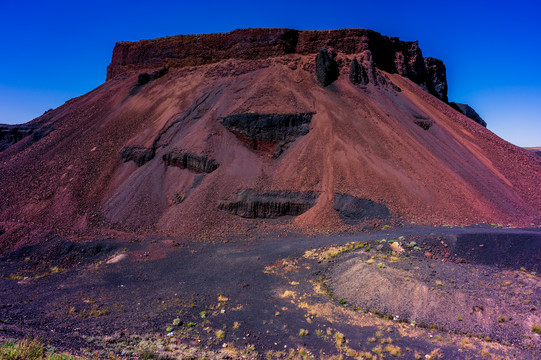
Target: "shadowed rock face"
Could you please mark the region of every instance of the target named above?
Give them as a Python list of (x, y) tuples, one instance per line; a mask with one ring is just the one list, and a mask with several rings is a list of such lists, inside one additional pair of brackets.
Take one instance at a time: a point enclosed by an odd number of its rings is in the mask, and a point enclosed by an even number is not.
[(309, 131), (309, 127), (313, 113), (285, 114), (268, 114), (246, 113), (244, 114), (236, 114), (230, 115), (222, 119), (221, 123), (225, 127), (249, 147), (254, 150), (266, 152), (271, 154), (276, 158), (286, 149), (288, 144), (301, 136), (306, 135)]
[(6, 149), (12, 145), (26, 138), (30, 140), (29, 144), (33, 143), (39, 140), (51, 132), (51, 129), (47, 128), (38, 128), (38, 125), (34, 124), (27, 124), (23, 125), (0, 125), (0, 152)]
[(350, 66), (350, 70), (349, 81), (354, 85), (360, 85), (365, 86), (369, 84), (382, 87), (389, 86), (397, 91), (401, 91), (401, 89), (391, 82), (387, 76), (377, 70), (373, 60), (373, 57), (371, 51), (367, 50), (360, 55), (360, 60), (359, 62), (355, 56), (353, 59)]
[(325, 48), (321, 48), (319, 52), (316, 56), (315, 62), (316, 66), (316, 78), (318, 82), (321, 86), (325, 87), (329, 85), (337, 79), (339, 74), (338, 65), (334, 59), (337, 55), (333, 51), (329, 51)]
[(143, 73), (139, 74), (138, 79), (137, 86), (141, 86), (144, 85), (149, 82), (157, 79), (167, 74), (168, 70), (166, 67), (162, 67), (162, 68), (155, 71), (150, 74), (148, 73)]
[(485, 127), (487, 126), (487, 124), (479, 115), (473, 108), (466, 104), (458, 103), (454, 102), (450, 102), (449, 105), (455, 109), (476, 122), (481, 125)]
[(360, 85), (358, 84), (364, 85), (368, 84), (369, 81), (367, 73), (365, 68), (361, 66), (356, 57), (354, 57), (351, 63), (350, 68), (349, 81), (354, 85)]
[(360, 221), (376, 218), (381, 219), (390, 218), (392, 213), (384, 206), (367, 199), (363, 199), (345, 194), (336, 194), (333, 207), (339, 214), (340, 218), (344, 220), (347, 223), (356, 223)]
[(210, 173), (216, 170), (220, 166), (215, 160), (210, 158), (206, 156), (201, 156), (193, 153), (187, 152), (182, 152), (176, 150), (163, 155), (162, 159), (167, 166), (174, 166), (178, 167), (182, 169), (187, 169), (194, 172), (199, 173)]
[(232, 200), (224, 200), (220, 201), (218, 207), (219, 209), (244, 218), (275, 218), (285, 216), (297, 216), (309, 210), (316, 203), (317, 195), (313, 193), (289, 192), (277, 191), (279, 192), (257, 193), (251, 190), (244, 190), (237, 195), (236, 199)]
[(143, 165), (154, 158), (155, 154), (155, 150), (152, 148), (148, 148), (141, 146), (125, 146), (120, 152), (120, 156), (124, 163), (125, 162), (132, 161), (139, 167)]
[(428, 82), (427, 80), (428, 91), (432, 94), (437, 97), (444, 102), (448, 102), (447, 91), (448, 93), (448, 87), (446, 77), (446, 68), (444, 64), (441, 60), (435, 58), (429, 57), (425, 57), (424, 61), (427, 72)]

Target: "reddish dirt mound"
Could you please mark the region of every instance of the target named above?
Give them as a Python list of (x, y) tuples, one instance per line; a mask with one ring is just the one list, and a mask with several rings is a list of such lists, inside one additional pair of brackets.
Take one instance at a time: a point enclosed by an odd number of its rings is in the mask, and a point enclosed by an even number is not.
[[(343, 227), (344, 221), (334, 207), (336, 194), (343, 194), (388, 208), (392, 216), (424, 224), (470, 224), (483, 222), (522, 225), (539, 224), (541, 216), (541, 157), (508, 143), (427, 92), (431, 87), (420, 50), (415, 43), (408, 43), (363, 30), (344, 30), (333, 32), (297, 32), (294, 48), (287, 31), (248, 30), (229, 34), (173, 38), (117, 45), (106, 83), (29, 123), (48, 130), (43, 137), (21, 139), (0, 152), (0, 218), (44, 227), (77, 229), (108, 228), (161, 232), (201, 238), (245, 233), (281, 225), (307, 230)], [(284, 192), (319, 193), (315, 205), (296, 217), (286, 217), (283, 221), (243, 218), (219, 209), (219, 202), (232, 198), (246, 189), (259, 193)], [(321, 45), (334, 49), (340, 77), (324, 88), (315, 81), (315, 57)], [(352, 84), (348, 78), (354, 56), (367, 66), (366, 84)], [(213, 40), (216, 47), (232, 41), (240, 53), (218, 49), (207, 61), (200, 60), (200, 52)], [(178, 58), (186, 48), (193, 50), (193, 58)], [(145, 51), (137, 64), (133, 55), (136, 50)], [(172, 166), (171, 154), (177, 154), (176, 166)], [(241, 41), (242, 35), (258, 41)], [(179, 50), (165, 51), (176, 43)], [(250, 128), (253, 118), (258, 128)]]

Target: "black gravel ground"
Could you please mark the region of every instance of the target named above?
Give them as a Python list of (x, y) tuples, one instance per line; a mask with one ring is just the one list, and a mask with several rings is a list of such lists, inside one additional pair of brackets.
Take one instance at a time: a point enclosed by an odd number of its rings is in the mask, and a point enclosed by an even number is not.
[[(362, 351), (385, 358), (438, 358), (461, 359), (482, 357), (534, 359), (541, 357), (540, 336), (532, 331), (519, 341), (513, 336), (506, 336), (507, 327), (487, 335), (452, 326), (442, 320), (413, 325), (405, 318), (393, 319), (393, 300), (376, 312), (367, 300), (336, 285), (339, 269), (356, 257), (364, 261), (367, 253), (391, 256), (389, 244), (378, 240), (403, 238), (404, 243), (416, 242), (418, 249), (408, 248), (405, 254), (417, 270), (411, 272), (421, 280), (435, 269), (443, 282), (466, 267), (492, 273), (524, 272), (538, 285), (541, 260), (541, 231), (537, 229), (496, 229), (487, 225), (463, 228), (399, 227), (377, 232), (306, 237), (296, 234), (234, 239), (227, 242), (204, 244), (178, 239), (151, 237), (136, 240), (92, 239), (82, 242), (60, 239), (46, 245), (20, 249), (0, 259), (0, 338), (37, 337), (59, 348), (81, 353), (94, 349), (104, 357), (112, 351), (116, 356), (136, 358), (142, 354), (132, 344), (145, 337), (208, 349), (217, 353), (226, 345), (248, 350), (249, 356), (279, 358), (283, 350), (304, 348), (316, 358), (342, 354), (346, 358), (361, 358)], [(516, 318), (522, 315), (521, 323), (536, 322), (541, 310), (541, 288), (533, 287), (527, 304), (512, 308)], [(340, 246), (359, 241), (363, 246), (326, 259), (324, 249), (332, 245)], [(387, 268), (406, 266), (404, 262), (391, 262), (383, 258)], [(304, 257), (305, 251), (319, 249), (320, 257)], [(494, 301), (511, 301), (512, 297), (502, 298), (494, 292)], [(490, 297), (490, 291), (479, 287), (483, 297)], [(469, 294), (475, 298), (475, 287), (469, 287)], [(452, 295), (453, 287), (444, 289)]]

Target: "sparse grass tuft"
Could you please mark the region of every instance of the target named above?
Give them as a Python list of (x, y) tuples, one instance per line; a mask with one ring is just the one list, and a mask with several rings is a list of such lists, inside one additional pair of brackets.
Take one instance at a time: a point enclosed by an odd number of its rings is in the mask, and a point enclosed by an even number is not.
[(72, 356), (65, 353), (58, 353), (52, 348), (47, 349), (38, 339), (25, 339), (17, 342), (7, 341), (0, 345), (0, 359), (7, 360), (82, 360), (82, 358)]
[(225, 338), (225, 331), (221, 330), (217, 330), (215, 333), (216, 338), (219, 340), (224, 340)]
[(302, 338), (303, 337), (308, 335), (309, 333), (309, 331), (305, 329), (300, 329), (298, 335), (298, 336)]
[(389, 344), (385, 346), (384, 351), (388, 352), (391, 356), (398, 357), (402, 355), (401, 350), (401, 348), (397, 346)]
[(338, 344), (339, 346), (344, 344), (346, 340), (345, 341), (345, 337), (343, 333), (337, 331), (334, 335), (337, 346)]
[(532, 332), (536, 334), (541, 334), (541, 325), (537, 324), (533, 324), (532, 327)]
[(427, 356), (426, 355), (426, 359), (432, 360), (435, 359), (442, 359), (443, 357), (443, 353), (441, 349), (439, 348), (438, 348), (434, 350)]

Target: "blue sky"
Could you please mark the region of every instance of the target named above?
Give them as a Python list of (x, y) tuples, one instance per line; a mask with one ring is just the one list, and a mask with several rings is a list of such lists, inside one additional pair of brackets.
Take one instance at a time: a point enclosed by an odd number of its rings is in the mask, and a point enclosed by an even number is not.
[(488, 122), (488, 128), (503, 138), (519, 146), (541, 146), (541, 22), (538, 18), (541, 8), (536, 2), (485, 2), (491, 6), (466, 1), (322, 1), (203, 1), (150, 2), (142, 1), (119, 2), (98, 0), (87, 2), (53, 1), (10, 1), (1, 5), (3, 14), (0, 29), (2, 36), (0, 63), (0, 123), (22, 123), (41, 115), (45, 110), (59, 106), (70, 98), (84, 94), (104, 82), (106, 71), (115, 41), (134, 41), (170, 35), (224, 32), (247, 27), (281, 27), (302, 29), (366, 28), (406, 40), (418, 40), (424, 55), (441, 58), (447, 66), (450, 100), (470, 104)]

